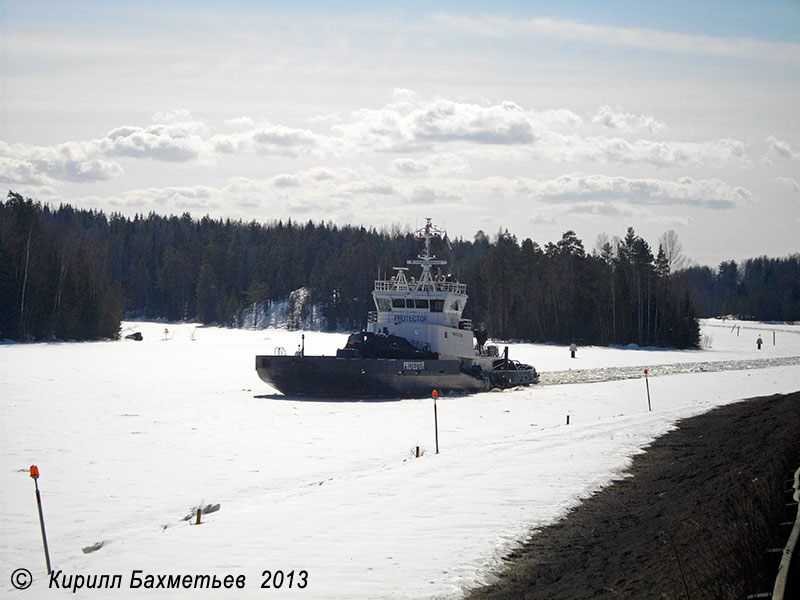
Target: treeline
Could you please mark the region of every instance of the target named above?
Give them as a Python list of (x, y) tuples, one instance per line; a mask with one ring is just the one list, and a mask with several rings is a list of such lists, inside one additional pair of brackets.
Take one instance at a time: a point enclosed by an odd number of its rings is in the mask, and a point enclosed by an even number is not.
[(495, 337), (566, 342), (574, 340), (587, 344), (637, 344), (642, 346), (695, 347), (700, 343), (697, 315), (686, 291), (673, 285), (667, 256), (661, 246), (655, 256), (647, 242), (628, 227), (626, 236), (615, 243), (607, 242), (596, 252), (588, 254), (574, 232), (568, 230), (557, 243), (547, 243), (543, 248), (528, 238), (519, 245), (515, 238), (506, 233), (499, 235), (495, 243), (486, 246), (486, 255), (477, 274), (478, 297), (488, 329)]
[(114, 275), (109, 259), (113, 235), (103, 214), (63, 207), (55, 211), (10, 192), (6, 203), (0, 202), (0, 339), (10, 338), (19, 340), (56, 338), (81, 340), (117, 337), (125, 303), (125, 292), (122, 284)]
[(55, 209), (10, 191), (5, 202), (0, 202), (0, 339), (95, 339), (116, 337), (123, 314), (131, 318), (160, 318), (237, 325), (244, 307), (286, 299), (292, 291), (305, 286), (310, 292), (308, 303), (321, 305), (330, 329), (359, 327), (371, 306), (371, 291), (380, 265), (402, 264), (419, 249), (410, 233), (368, 230), (360, 227), (275, 222), (268, 224), (206, 218), (195, 220), (188, 214), (167, 217), (155, 214), (132, 218), (62, 205)]
[[(132, 218), (62, 205), (55, 209), (10, 192), (0, 211), (0, 339), (93, 339), (117, 336), (121, 317), (191, 320), (237, 325), (247, 307), (286, 299), (294, 289), (308, 288), (308, 303), (320, 306), (330, 329), (355, 329), (364, 326), (367, 312), (374, 309), (371, 296), (374, 279), (391, 276), (393, 266), (399, 266), (422, 249), (411, 232), (395, 228), (380, 230), (320, 223), (273, 222), (262, 223), (151, 214)], [(469, 300), (465, 316), (485, 325), (491, 336), (503, 339), (654, 346), (691, 347), (698, 344), (697, 308), (703, 302), (690, 277), (670, 272), (670, 262), (662, 247), (655, 251), (630, 228), (625, 237), (588, 253), (573, 232), (567, 231), (559, 241), (541, 246), (528, 238), (520, 242), (506, 231), (491, 239), (479, 231), (473, 240), (453, 239), (451, 249), (441, 245), (434, 252), (447, 259), (449, 272), (468, 285)]]
[(745, 260), (740, 265), (733, 261), (722, 262), (716, 271), (706, 267), (691, 267), (678, 273), (680, 284), (690, 291), (691, 297), (701, 316), (735, 315), (744, 318), (766, 321), (800, 321), (800, 253), (784, 258), (772, 258), (762, 257)]

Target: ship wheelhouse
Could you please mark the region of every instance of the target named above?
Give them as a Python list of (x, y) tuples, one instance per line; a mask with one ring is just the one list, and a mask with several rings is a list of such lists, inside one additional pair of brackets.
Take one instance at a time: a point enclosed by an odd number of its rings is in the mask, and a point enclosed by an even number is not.
[[(441, 273), (441, 266), (446, 265), (446, 261), (438, 259), (430, 253), (430, 242), (433, 237), (440, 237), (444, 233), (433, 227), (428, 219), (427, 225), (417, 232), (417, 236), (426, 242), (419, 259), (406, 261), (410, 265), (419, 265), (422, 270), (418, 279), (407, 275), (408, 267), (395, 267), (396, 274), (387, 280), (376, 280), (372, 295), (377, 309), (369, 314), (367, 330), (374, 333), (396, 335), (403, 337), (419, 348), (444, 355), (461, 356), (474, 356), (472, 325), (471, 320), (461, 318), (467, 299), (466, 286)], [(438, 272), (435, 276), (430, 269), (436, 266)]]

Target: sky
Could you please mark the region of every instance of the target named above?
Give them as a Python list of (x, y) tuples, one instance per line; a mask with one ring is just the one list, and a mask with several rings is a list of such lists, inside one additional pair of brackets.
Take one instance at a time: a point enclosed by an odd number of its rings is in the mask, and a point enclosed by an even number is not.
[(190, 214), (264, 222), (288, 219), (385, 228), (417, 228), (429, 216), (455, 238), (472, 239), (479, 229), (493, 237), (500, 230), (544, 244), (573, 229), (590, 252), (601, 237), (623, 237), (630, 226), (656, 249), (663, 233), (674, 230), (687, 258), (701, 266), (765, 255), (779, 257), (800, 251), (800, 3), (795, 0), (756, 2), (403, 2), (227, 2), (57, 2), (1, 0), (0, 15), (0, 186), (54, 206), (61, 203), (123, 214)]

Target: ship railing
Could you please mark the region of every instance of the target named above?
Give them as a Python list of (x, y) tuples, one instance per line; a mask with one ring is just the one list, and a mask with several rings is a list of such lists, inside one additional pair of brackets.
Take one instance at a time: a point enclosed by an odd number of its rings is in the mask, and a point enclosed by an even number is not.
[(449, 281), (409, 282), (400, 282), (396, 280), (375, 280), (375, 291), (387, 291), (414, 292), (418, 291), (439, 292), (461, 294), (466, 294), (466, 284)]

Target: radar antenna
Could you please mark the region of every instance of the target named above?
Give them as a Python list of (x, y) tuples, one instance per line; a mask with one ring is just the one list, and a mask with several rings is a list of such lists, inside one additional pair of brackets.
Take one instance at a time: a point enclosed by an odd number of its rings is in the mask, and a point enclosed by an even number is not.
[(430, 243), (431, 239), (438, 237), (444, 240), (449, 245), (446, 232), (440, 229), (431, 223), (431, 218), (426, 218), (426, 225), (415, 232), (415, 239), (418, 241), (424, 241), (425, 244), (421, 255), (417, 257), (423, 260), (429, 260), (436, 257), (430, 253)]

